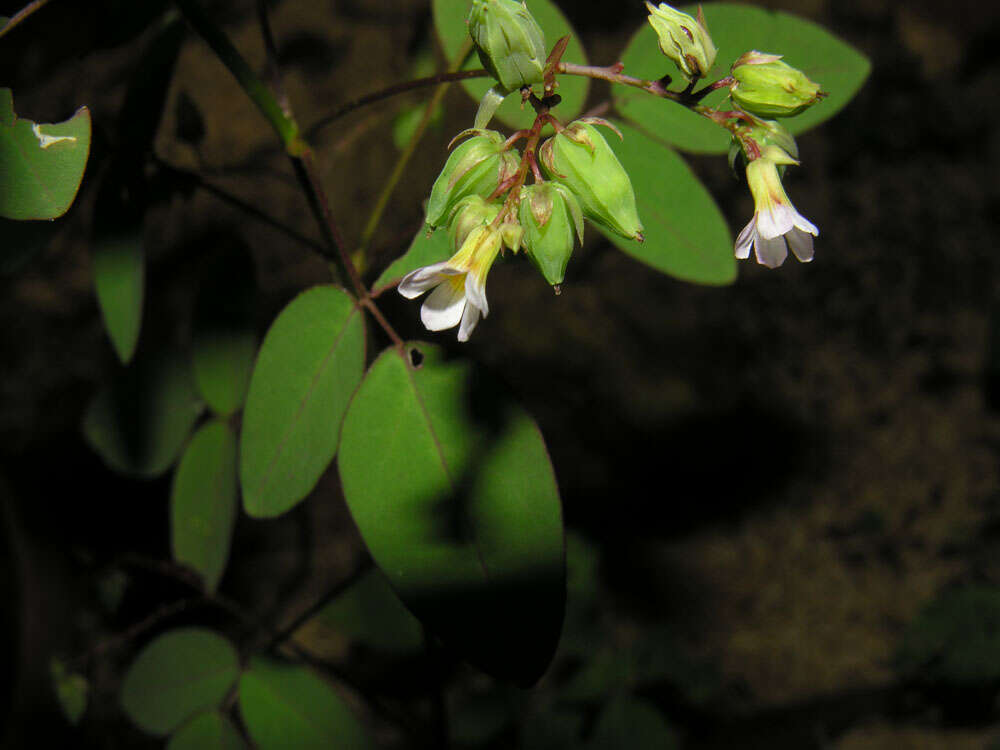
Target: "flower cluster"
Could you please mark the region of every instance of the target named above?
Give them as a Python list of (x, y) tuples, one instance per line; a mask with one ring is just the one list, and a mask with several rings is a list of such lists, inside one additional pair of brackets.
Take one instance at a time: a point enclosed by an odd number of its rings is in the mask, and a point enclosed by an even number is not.
[[(544, 34), (524, 3), (513, 0), (473, 0), (467, 26), (481, 61), (498, 82), (482, 100), (474, 127), (461, 133), (452, 141), (463, 141), (452, 152), (432, 188), (425, 215), (428, 229), (448, 228), (453, 255), (448, 260), (413, 270), (402, 279), (397, 290), (409, 300), (429, 292), (420, 313), (426, 328), (436, 331), (458, 327), (458, 339), (465, 342), (481, 318), (487, 316), (486, 278), (497, 257), (506, 249), (524, 252), (558, 293), (576, 242), (583, 242), (583, 219), (628, 239), (644, 240), (631, 180), (596, 125), (618, 130), (604, 119), (585, 117), (564, 125), (549, 111), (556, 103), (554, 75), (565, 41), (546, 58)], [(824, 97), (818, 86), (776, 55), (751, 50), (735, 60), (727, 75), (695, 93), (696, 82), (709, 75), (718, 54), (700, 7), (696, 19), (663, 3), (656, 7), (647, 2), (650, 23), (657, 35), (660, 49), (677, 67), (688, 83), (686, 90), (667, 94), (726, 128), (732, 135), (731, 164), (741, 161), (755, 204), (754, 216), (736, 239), (735, 257), (746, 260), (752, 248), (759, 263), (772, 268), (782, 265), (790, 249), (801, 262), (811, 261), (817, 228), (794, 208), (780, 180), (786, 166), (797, 164), (798, 151), (793, 136), (774, 119), (797, 115)], [(517, 90), (537, 112), (533, 126), (507, 137), (487, 126), (503, 96)], [(733, 110), (709, 109), (698, 104), (706, 92), (727, 87)], [(555, 133), (543, 140), (543, 130), (549, 128)]]

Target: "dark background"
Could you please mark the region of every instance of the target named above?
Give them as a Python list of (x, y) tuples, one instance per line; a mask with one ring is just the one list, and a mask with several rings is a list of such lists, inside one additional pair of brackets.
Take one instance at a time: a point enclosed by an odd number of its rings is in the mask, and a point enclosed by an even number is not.
[[(990, 4), (790, 0), (760, 5), (792, 11), (829, 28), (871, 58), (873, 74), (858, 96), (839, 116), (799, 139), (802, 162), (784, 181), (798, 209), (820, 227), (814, 263), (771, 270), (746, 262), (730, 288), (695, 287), (658, 274), (619, 253), (593, 231), (573, 259), (559, 298), (521, 257), (498, 263), (489, 279), (491, 312), (465, 348), (450, 333), (430, 338), (485, 363), (505, 379), (540, 423), (559, 479), (568, 525), (598, 549), (602, 610), (614, 642), (665, 627), (673, 649), (714, 676), (711, 696), (695, 701), (682, 683), (652, 694), (690, 747), (983, 748), (1000, 735), (994, 678), (959, 687), (925, 684), (893, 667), (904, 630), (928, 601), (970, 585), (1000, 586), (997, 452), (1000, 447), (1000, 334), (996, 304), (1000, 90), (1000, 10)], [(130, 72), (145, 41), (111, 5), (58, 0), (0, 41), (0, 85), (13, 87), (17, 112), (38, 121), (61, 120), (86, 103), (95, 117), (95, 150), (80, 197), (47, 249), (0, 279), (0, 442), (2, 657), (8, 739), (14, 748), (31, 736), (112, 748), (143, 742), (114, 706), (115, 682), (132, 651), (114, 648), (92, 676), (99, 691), (78, 735), (69, 732), (48, 690), (46, 661), (53, 652), (71, 657), (136, 621), (177, 592), (153, 576), (136, 574), (117, 620), (93, 614), (99, 576), (124, 556), (169, 557), (165, 510), (170, 478), (143, 483), (114, 477), (84, 444), (77, 426), (87, 401), (117, 367), (90, 288), (88, 245), (96, 176), (122, 136), (116, 119)], [(189, 34), (172, 82), (154, 150), (166, 162), (194, 170), (311, 237), (316, 230), (269, 128), (205, 45)], [(323, 264), (290, 240), (204, 193), (166, 184), (146, 218), (149, 282), (143, 340), (187, 344), (194, 282), (212, 251), (241, 242), (252, 251), (262, 292), (260, 330), (299, 289), (327, 278)], [(272, 7), (289, 93), (301, 123), (311, 124), (346, 100), (404, 79), (430, 22), (424, 2), (283, 0)], [(285, 598), (302, 601), (350, 566), (360, 547), (331, 473), (302, 509), (267, 525), (241, 519), (223, 591), (262, 612)], [(336, 217), (354, 240), (398, 153), (391, 139), (391, 116), (415, 97), (356, 112), (315, 141)], [(448, 93), (445, 122), (426, 137), (376, 236), (378, 267), (397, 255), (421, 219), (421, 207), (452, 135), (470, 122), (475, 104), (456, 88)], [(645, 16), (641, 3), (561, 3), (596, 64), (613, 62)], [(720, 158), (691, 158), (735, 231), (747, 221), (753, 203)], [(240, 0), (210, 6), (254, 65), (264, 62), (251, 2)], [(384, 308), (405, 336), (421, 336), (417, 306), (387, 294)], [(1000, 649), (982, 655), (1000, 678)], [(995, 622), (983, 625), (987, 644), (1000, 639)], [(608, 91), (595, 85), (594, 104)]]

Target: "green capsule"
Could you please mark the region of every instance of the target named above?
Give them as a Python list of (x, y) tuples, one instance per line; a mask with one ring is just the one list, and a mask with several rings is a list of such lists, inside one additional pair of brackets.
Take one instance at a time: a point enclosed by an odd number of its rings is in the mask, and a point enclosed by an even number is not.
[(781, 61), (782, 56), (752, 51), (740, 57), (733, 65), (731, 75), (734, 81), (730, 88), (731, 98), (745, 111), (764, 117), (788, 117), (797, 115), (823, 98), (826, 94), (802, 72)]
[(473, 0), (468, 22), (470, 35), (475, 43), (482, 64), (499, 82), (507, 91), (514, 91), (526, 86), (542, 82), (544, 68), (547, 57), (544, 34), (524, 3), (513, 0)]
[(427, 208), (426, 223), (434, 229), (444, 223), (460, 200), (469, 195), (487, 196), (497, 189), (499, 184), (515, 173), (520, 163), (520, 156), (516, 149), (503, 150), (504, 138), (500, 132), (481, 131), (458, 146), (451, 154), (433, 186)]
[(523, 243), (529, 256), (549, 284), (556, 286), (563, 282), (568, 261), (574, 248), (574, 234), (582, 244), (583, 236), (583, 218), (581, 209), (572, 192), (564, 186), (557, 183), (545, 182), (525, 187), (522, 191), (519, 206), (519, 220), (524, 232)]
[(693, 81), (706, 76), (714, 63), (717, 54), (717, 50), (709, 34), (700, 6), (697, 19), (662, 2), (658, 7), (646, 1), (646, 6), (649, 12), (648, 21), (657, 34), (661, 51), (675, 63), (688, 81)]
[(463, 245), (467, 237), (475, 228), (491, 224), (499, 213), (502, 206), (502, 202), (496, 201), (489, 202), (478, 195), (469, 195), (459, 201), (452, 210), (449, 219), (449, 232), (453, 248), (457, 252)]
[(604, 138), (591, 123), (609, 124), (594, 117), (572, 123), (544, 143), (540, 150), (541, 162), (550, 179), (569, 188), (577, 199), (585, 217), (599, 225), (630, 239), (642, 240), (642, 225), (638, 215), (634, 191), (627, 173)]

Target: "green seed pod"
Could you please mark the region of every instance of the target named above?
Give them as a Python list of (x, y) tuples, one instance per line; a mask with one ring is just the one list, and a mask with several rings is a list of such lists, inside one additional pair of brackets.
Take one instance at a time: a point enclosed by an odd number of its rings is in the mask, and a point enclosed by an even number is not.
[(595, 117), (573, 122), (543, 144), (540, 150), (541, 163), (550, 179), (569, 188), (577, 199), (585, 217), (599, 225), (630, 239), (642, 240), (642, 226), (637, 212), (635, 194), (627, 173), (604, 138), (591, 123), (609, 124)]
[(504, 137), (498, 131), (480, 131), (460, 145), (452, 152), (433, 186), (427, 208), (426, 223), (434, 229), (444, 223), (460, 200), (470, 195), (489, 196), (501, 182), (514, 174), (520, 164), (520, 156), (516, 149), (503, 151)]
[(697, 19), (662, 2), (658, 7), (646, 1), (646, 6), (649, 12), (648, 21), (657, 34), (661, 51), (676, 64), (688, 81), (693, 81), (706, 76), (715, 61), (717, 50), (710, 36), (700, 6)]
[(542, 82), (544, 68), (547, 56), (543, 32), (524, 4), (513, 0), (473, 0), (468, 22), (470, 35), (475, 43), (482, 64), (499, 82), (507, 91), (516, 91), (524, 86)]
[(820, 86), (809, 79), (805, 74), (781, 61), (781, 56), (752, 51), (740, 57), (734, 64), (731, 71), (734, 82), (729, 89), (732, 99), (745, 111), (764, 117), (788, 117), (797, 115), (823, 98), (826, 94), (820, 91)]
[(523, 242), (528, 255), (550, 285), (557, 286), (563, 282), (566, 266), (574, 248), (574, 233), (582, 244), (583, 236), (583, 215), (577, 200), (569, 189), (557, 183), (544, 182), (525, 187), (522, 191), (519, 207), (519, 220), (524, 231)]

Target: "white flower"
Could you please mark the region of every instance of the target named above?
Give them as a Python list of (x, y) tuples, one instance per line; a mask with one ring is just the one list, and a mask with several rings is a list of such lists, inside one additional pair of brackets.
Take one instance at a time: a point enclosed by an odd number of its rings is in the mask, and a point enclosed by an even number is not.
[(427, 329), (437, 331), (459, 326), (458, 341), (466, 342), (481, 317), (489, 315), (485, 291), (486, 277), (501, 247), (502, 241), (501, 231), (488, 225), (476, 226), (469, 232), (458, 251), (448, 261), (419, 268), (406, 275), (398, 285), (398, 292), (410, 300), (434, 288), (421, 307), (421, 319)]
[(770, 268), (778, 267), (785, 261), (788, 247), (802, 263), (813, 260), (813, 237), (818, 235), (818, 229), (795, 209), (784, 190), (777, 168), (779, 164), (797, 164), (782, 148), (772, 146), (764, 149), (762, 157), (751, 161), (746, 168), (747, 180), (755, 202), (755, 214), (739, 235), (735, 244), (736, 258), (747, 259), (752, 245), (758, 262)]

